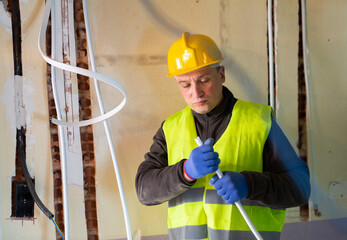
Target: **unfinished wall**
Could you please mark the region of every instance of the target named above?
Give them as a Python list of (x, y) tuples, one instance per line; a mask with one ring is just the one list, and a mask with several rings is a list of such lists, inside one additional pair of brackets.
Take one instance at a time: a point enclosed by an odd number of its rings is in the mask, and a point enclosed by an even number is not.
[(347, 83), (345, 79), (347, 72), (346, 66), (347, 51), (346, 46), (347, 32), (345, 31), (347, 18), (345, 12), (347, 8), (347, 1), (336, 0), (327, 2), (325, 1), (308, 1), (307, 6), (307, 16), (308, 20), (307, 25), (309, 51), (308, 60), (313, 122), (313, 141), (310, 137), (310, 145), (314, 144), (315, 154), (315, 160), (311, 154), (310, 158), (312, 173), (317, 179), (317, 188), (312, 196), (317, 204), (321, 217), (312, 215), (312, 219), (329, 218), (339, 218), (347, 216), (347, 176), (346, 151), (347, 143), (345, 138), (347, 131), (346, 121)]
[[(143, 236), (167, 234), (166, 217), (166, 204), (150, 207), (142, 206), (137, 200), (134, 183), (137, 168), (151, 144), (153, 136), (165, 118), (185, 106), (174, 80), (167, 78), (166, 53), (171, 44), (185, 31), (210, 35), (224, 52), (227, 79), (225, 84), (241, 99), (267, 103), (267, 30), (266, 1), (238, 0), (209, 1), (205, 0), (153, 1), (124, 1), (101, 0), (88, 2), (89, 13), (97, 67), (99, 72), (114, 78), (127, 88), (128, 102), (124, 109), (109, 120), (114, 141), (127, 202), (132, 231), (140, 230)], [(338, 192), (337, 187), (332, 187), (332, 182), (346, 185), (346, 144), (344, 138), (346, 132), (344, 104), (347, 100), (344, 62), (347, 55), (344, 45), (347, 38), (345, 29), (347, 5), (343, 0), (320, 1), (308, 0), (307, 7), (310, 78), (318, 187), (318, 203), (321, 218), (311, 213), (312, 219), (346, 217), (347, 205), (346, 196), (333, 199), (329, 191)], [(35, 178), (37, 193), (50, 209), (54, 208), (48, 113), (45, 73), (45, 64), (37, 50), (37, 39), (42, 19), (43, 3), (37, 0), (26, 1), (21, 2), (23, 45), (23, 76), (25, 80), (25, 91), (27, 114), (27, 158), (29, 171)], [(12, 38), (7, 15), (2, 9), (0, 0), (0, 50), (2, 54), (0, 61), (0, 154), (3, 166), (0, 170), (0, 239), (11, 239), (24, 237), (28, 239), (55, 239), (54, 225), (35, 207), (35, 221), (13, 221), (8, 219), (11, 214), (11, 177), (14, 171), (15, 147), (15, 131), (13, 105), (13, 75)], [(295, 148), (297, 139), (297, 84), (298, 22), (297, 18), (298, 2), (292, 0), (277, 2), (277, 78), (278, 122)], [(97, 212), (100, 239), (118, 239), (126, 236), (117, 183), (102, 124), (95, 124), (94, 131), (96, 170)], [(81, 186), (69, 185), (71, 239), (86, 239), (83, 190)], [(117, 90), (101, 83), (105, 107), (108, 111), (120, 102), (121, 96)], [(99, 115), (94, 89), (92, 89), (93, 116)], [(313, 161), (310, 157), (309, 162), (312, 171)]]

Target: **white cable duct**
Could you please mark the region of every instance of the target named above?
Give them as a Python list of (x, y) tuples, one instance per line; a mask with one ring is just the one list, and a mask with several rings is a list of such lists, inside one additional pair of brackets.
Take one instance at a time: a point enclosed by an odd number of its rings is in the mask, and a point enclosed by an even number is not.
[(272, 0), (268, 0), (267, 9), (268, 17), (267, 15), (268, 29), (268, 46), (269, 66), (269, 87), (270, 101), (270, 105), (275, 112), (275, 107), (274, 88), (274, 71), (273, 66), (274, 62), (273, 57), (273, 35), (272, 16)]
[(97, 123), (109, 118), (115, 114), (123, 108), (125, 104), (127, 99), (126, 92), (123, 86), (119, 83), (113, 79), (105, 75), (85, 69), (78, 67), (62, 63), (55, 60), (49, 57), (44, 53), (43, 48), (45, 40), (44, 35), (47, 27), (49, 16), (50, 10), (47, 6), (51, 6), (51, 0), (47, 0), (46, 5), (45, 11), (45, 15), (42, 23), (41, 30), (39, 36), (38, 48), (40, 53), (46, 62), (60, 69), (76, 73), (82, 75), (87, 76), (94, 79), (97, 79), (110, 85), (117, 88), (122, 94), (124, 98), (120, 104), (113, 109), (106, 113), (100, 115), (100, 116), (87, 120), (71, 122), (67, 122), (60, 119), (56, 119), (52, 118), (52, 122), (58, 125), (65, 126), (71, 126), (78, 127), (90, 125)]
[(305, 78), (306, 92), (307, 106), (308, 110), (307, 112), (309, 125), (310, 129), (311, 139), (311, 149), (313, 170), (312, 189), (312, 200), (315, 213), (319, 212), (318, 211), (318, 207), (317, 184), (317, 170), (316, 163), (314, 135), (312, 119), (312, 113), (311, 98), (309, 80), (309, 73), (307, 60), (309, 51), (307, 45), (307, 36), (306, 9), (306, 2), (305, 0), (301, 0), (302, 24), (303, 44), (304, 70)]
[[(65, 235), (65, 239), (69, 239), (69, 228), (68, 199), (66, 173), (66, 164), (64, 134), (64, 130), (63, 126), (68, 126), (79, 127), (94, 124), (103, 121), (109, 145), (120, 193), (128, 239), (132, 240), (131, 232), (125, 198), (117, 160), (110, 130), (106, 119), (112, 116), (122, 109), (126, 102), (126, 92), (123, 86), (113, 79), (102, 74), (96, 72), (93, 50), (90, 35), (86, 1), (83, 1), (85, 19), (90, 59), (93, 71), (62, 63), (55, 60), (54, 44), (55, 34), (54, 2), (52, 4), (51, 0), (47, 0), (44, 13), (44, 16), (38, 41), (39, 52), (47, 63), (51, 64), (52, 68), (52, 87), (57, 110), (57, 119), (52, 119), (52, 122), (58, 125), (59, 135), (59, 143), (62, 150), (63, 148), (62, 157), (62, 168), (64, 199), (64, 213)], [(62, 117), (59, 105), (59, 101), (56, 88), (55, 75), (55, 68), (57, 68), (93, 78), (95, 81), (95, 85), (101, 113), (101, 115), (88, 120), (72, 122), (67, 122), (61, 119)], [(105, 112), (97, 79), (115, 87), (121, 92), (124, 97), (121, 103), (112, 110), (106, 113)], [(45, 40), (44, 37), (48, 22), (50, 13), (52, 14), (51, 18), (52, 24), (52, 58), (49, 57), (44, 53), (43, 48)]]
[[(262, 237), (253, 224), (247, 213), (243, 207), (240, 201), (236, 201), (235, 204), (239, 210), (240, 212), (247, 224), (250, 228), (253, 234), (256, 238), (258, 240), (263, 240), (263, 238)], [(195, 140), (199, 147), (203, 145), (203, 143), (200, 138), (201, 137), (196, 137)], [(223, 174), (219, 168), (218, 168), (216, 172), (216, 173), (220, 179), (221, 178), (223, 177)]]
[[(63, 199), (63, 203), (64, 207), (63, 210), (64, 214), (64, 218), (65, 240), (69, 240), (70, 233), (69, 226), (69, 210), (68, 195), (67, 172), (66, 146), (65, 137), (65, 130), (63, 126), (58, 125), (58, 130), (59, 142), (61, 169), (62, 177)], [(62, 119), (62, 115), (58, 93), (57, 89), (56, 78), (56, 69), (52, 64), (51, 69), (51, 77), (53, 94), (56, 107), (57, 118), (60, 120)], [(51, 14), (52, 28), (51, 26), (52, 42), (51, 55), (53, 59), (56, 57), (56, 47), (55, 49), (56, 41), (56, 27), (55, 23), (56, 19), (55, 2), (54, 0), (53, 3), (50, 8), (51, 8)], [(49, 9), (47, 6), (48, 11), (49, 13)], [(47, 20), (48, 22), (48, 17)]]
[[(130, 224), (124, 192), (118, 164), (113, 141), (109, 126), (107, 119), (106, 118), (103, 122), (111, 154), (118, 185), (123, 210), (123, 214), (125, 222), (127, 235), (128, 239), (132, 239), (131, 229)], [(96, 73), (96, 67), (94, 55), (93, 45), (90, 32), (90, 28), (89, 21), (87, 4), (86, 0), (83, 0), (83, 5), (84, 19), (86, 28), (87, 42), (89, 57), (91, 65), (92, 71)], [(105, 111), (102, 98), (98, 80), (94, 77), (94, 82), (98, 101), (101, 114), (105, 114)]]

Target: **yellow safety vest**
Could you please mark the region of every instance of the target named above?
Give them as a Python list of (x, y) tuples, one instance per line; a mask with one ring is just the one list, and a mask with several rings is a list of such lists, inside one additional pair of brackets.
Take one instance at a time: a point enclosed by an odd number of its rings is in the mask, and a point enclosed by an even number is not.
[[(169, 239), (209, 239), (213, 240), (234, 239), (254, 239), (253, 234), (237, 208), (234, 204), (227, 204), (217, 193), (213, 186), (207, 183), (214, 174), (210, 174), (202, 178), (198, 179), (194, 185), (184, 193), (169, 201), (168, 212)], [(262, 172), (263, 161), (262, 157), (264, 145), (271, 127), (271, 107), (264, 105), (238, 100), (233, 109), (230, 121), (225, 131), (220, 138), (214, 145), (214, 149), (219, 155), (221, 161), (219, 168), (223, 171), (251, 171)], [(167, 144), (168, 158), (168, 164), (172, 165), (184, 159), (188, 159), (191, 152), (197, 145), (194, 140), (197, 135), (193, 116), (188, 105), (185, 109), (169, 117), (164, 123), (163, 128)], [(267, 207), (256, 201), (244, 199), (241, 203), (253, 223), (264, 239), (279, 239), (285, 218), (285, 209), (276, 209)]]

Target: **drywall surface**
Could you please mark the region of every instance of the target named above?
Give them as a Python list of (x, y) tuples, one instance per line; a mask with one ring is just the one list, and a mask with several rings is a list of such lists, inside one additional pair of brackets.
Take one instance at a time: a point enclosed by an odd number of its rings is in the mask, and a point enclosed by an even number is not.
[[(347, 71), (346, 65), (347, 53), (346, 45), (347, 33), (345, 30), (345, 25), (347, 18), (345, 11), (347, 8), (347, 2), (335, 0), (328, 3), (325, 1), (307, 1), (307, 14), (308, 56), (309, 80), (311, 93), (313, 130), (313, 139), (310, 137), (310, 144), (314, 143), (315, 159), (311, 153), (310, 159), (312, 172), (312, 177), (316, 176), (317, 182), (317, 187), (314, 191), (312, 196), (314, 201), (318, 204), (318, 209), (321, 215), (318, 219), (346, 217), (347, 213), (347, 197), (343, 189), (346, 189), (347, 173), (346, 155), (347, 143), (346, 139), (347, 127), (346, 122), (347, 82), (345, 78)], [(313, 219), (317, 219), (315, 215), (311, 215)]]

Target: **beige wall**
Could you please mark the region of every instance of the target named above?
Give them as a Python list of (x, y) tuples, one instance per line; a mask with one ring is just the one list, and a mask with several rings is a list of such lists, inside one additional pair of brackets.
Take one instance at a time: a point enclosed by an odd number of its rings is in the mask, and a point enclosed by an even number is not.
[(345, 77), (347, 73), (346, 63), (347, 52), (346, 45), (347, 33), (345, 30), (347, 2), (335, 0), (328, 3), (324, 1), (309, 1), (307, 5), (307, 15), (308, 19), (307, 24), (309, 52), (308, 57), (309, 73), (312, 108), (312, 116), (313, 140), (315, 151), (315, 161), (313, 161), (311, 153), (311, 170), (315, 165), (317, 180), (317, 188), (316, 197), (318, 204), (319, 210), (324, 218), (333, 218), (346, 217), (347, 213), (347, 200), (346, 196), (347, 176), (346, 152), (347, 146), (347, 142), (345, 138), (347, 131), (346, 120), (347, 84)]
[[(164, 119), (185, 105), (173, 79), (167, 78), (166, 55), (169, 46), (185, 31), (210, 35), (224, 52), (227, 80), (226, 84), (240, 99), (267, 103), (267, 18), (266, 1), (223, 0), (215, 1), (200, 0), (160, 1), (123, 1), (88, 1), (91, 28), (98, 71), (119, 81), (127, 89), (128, 101), (124, 109), (109, 120), (114, 141), (128, 208), (132, 231), (139, 229), (143, 236), (166, 234), (166, 204), (149, 207), (142, 206), (137, 199), (134, 184), (137, 168), (152, 143), (152, 138)], [(346, 144), (344, 140), (346, 133), (344, 104), (346, 100), (345, 61), (347, 53), (344, 47), (347, 37), (345, 27), (347, 6), (343, 0), (319, 1), (308, 0), (307, 5), (309, 56), (309, 79), (311, 84), (313, 123), (316, 157), (316, 170), (318, 181), (318, 205), (323, 218), (347, 217), (347, 198), (331, 199), (329, 185), (331, 181), (346, 182)], [(27, 135), (28, 140), (27, 159), (30, 173), (35, 176), (37, 193), (52, 211), (53, 209), (52, 177), (45, 77), (45, 64), (36, 47), (43, 13), (42, 1), (21, 1), (23, 41), (23, 70), (25, 85), (28, 130)], [(56, 239), (53, 224), (35, 207), (35, 222), (7, 220), (11, 214), (10, 196), (11, 192), (10, 178), (14, 172), (15, 146), (15, 120), (13, 107), (13, 68), (11, 31), (5, 26), (6, 16), (1, 12), (0, 37), (0, 47), (2, 56), (0, 62), (0, 149), (2, 164), (0, 171), (0, 239), (11, 239), (23, 237), (27, 239)], [(297, 54), (298, 30), (297, 19), (298, 1), (278, 1), (276, 6), (277, 38), (278, 121), (294, 147), (297, 140)], [(125, 237), (125, 228), (116, 179), (102, 124), (95, 124), (94, 129), (97, 169), (97, 199), (100, 239), (115, 239)], [(86, 239), (84, 219), (83, 190), (80, 186), (70, 185), (69, 190), (71, 227), (71, 239)], [(110, 110), (119, 103), (121, 96), (117, 90), (101, 84), (106, 109)], [(92, 100), (94, 107), (94, 116), (99, 114), (95, 95)], [(310, 156), (311, 175), (314, 164)], [(312, 214), (312, 219), (318, 219)]]

